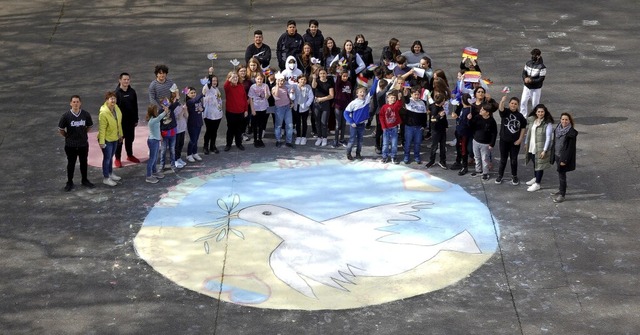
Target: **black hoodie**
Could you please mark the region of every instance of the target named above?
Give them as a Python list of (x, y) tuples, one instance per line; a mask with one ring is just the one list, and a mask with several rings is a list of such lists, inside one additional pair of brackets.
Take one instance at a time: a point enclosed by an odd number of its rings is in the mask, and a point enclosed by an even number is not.
[(308, 28), (303, 36), (304, 42), (308, 42), (311, 44), (313, 57), (318, 59), (322, 59), (323, 46), (324, 42), (324, 38), (322, 33), (320, 29), (317, 30), (315, 36), (312, 36), (310, 31)]

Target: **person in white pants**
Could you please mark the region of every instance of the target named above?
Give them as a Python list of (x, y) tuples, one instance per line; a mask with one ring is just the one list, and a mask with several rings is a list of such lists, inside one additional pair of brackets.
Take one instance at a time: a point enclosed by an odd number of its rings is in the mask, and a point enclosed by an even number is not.
[(536, 48), (531, 51), (531, 60), (527, 61), (524, 67), (522, 74), (523, 82), (524, 84), (520, 107), (520, 112), (525, 118), (528, 114), (528, 108), (527, 106), (530, 100), (532, 108), (539, 104), (541, 94), (541, 90), (546, 74), (546, 66), (544, 65), (540, 50)]

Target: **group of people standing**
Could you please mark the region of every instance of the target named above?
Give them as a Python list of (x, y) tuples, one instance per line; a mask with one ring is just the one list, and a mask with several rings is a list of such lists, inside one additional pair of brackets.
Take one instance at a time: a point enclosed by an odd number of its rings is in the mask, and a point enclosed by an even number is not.
[[(168, 75), (167, 65), (157, 65), (154, 72), (156, 77), (149, 86), (149, 105), (147, 109), (149, 160), (147, 164), (146, 182), (157, 183), (167, 165), (172, 169), (181, 169), (189, 162), (203, 160), (198, 153), (198, 142), (202, 126), (206, 127), (202, 151), (205, 155), (219, 153), (216, 143), (218, 128), (224, 115), (227, 123), (225, 151), (230, 151), (233, 144), (241, 151), (246, 150), (242, 142), (249, 142), (252, 134), (255, 148), (265, 147), (263, 138), (270, 113), (273, 117), (276, 147), (306, 145), (309, 115), (316, 146), (327, 146), (330, 124), (335, 123), (334, 148), (345, 147), (348, 160), (363, 159), (361, 153), (363, 132), (376, 119), (376, 150), (384, 163), (400, 163), (396, 158), (398, 144), (404, 147), (404, 163), (409, 164), (413, 148), (413, 161), (421, 165), (420, 145), (424, 138), (431, 138), (432, 143), (427, 168), (437, 165), (444, 169), (456, 169), (459, 175), (467, 174), (470, 163), (476, 167), (472, 174), (488, 180), (492, 164), (492, 150), (500, 134), (500, 163), (495, 183), (502, 184), (507, 163), (511, 159), (511, 183), (518, 186), (517, 159), (521, 144), (526, 148), (526, 162), (533, 161), (535, 178), (527, 182), (529, 191), (539, 191), (544, 170), (557, 161), (561, 189), (552, 198), (557, 202), (563, 201), (566, 193), (566, 172), (575, 169), (576, 131), (570, 114), (562, 113), (560, 125), (553, 127), (553, 119), (547, 108), (539, 102), (546, 73), (540, 50), (534, 48), (522, 74), (524, 87), (521, 100), (513, 96), (506, 107), (507, 96), (503, 96), (499, 104), (487, 94), (488, 86), (482, 80), (468, 81), (464, 74), (469, 71), (480, 71), (477, 59), (463, 57), (455, 86), (450, 87), (444, 71), (431, 69), (431, 60), (420, 41), (414, 41), (410, 50), (401, 53), (399, 40), (393, 37), (382, 50), (379, 61), (374, 63), (373, 53), (362, 33), (353, 40), (345, 40), (341, 49), (332, 37), (323, 37), (317, 20), (310, 20), (305, 35), (298, 34), (296, 22), (291, 20), (277, 42), (276, 56), (278, 69), (270, 67), (272, 54), (259, 29), (254, 32), (254, 42), (246, 48), (245, 63), (227, 73), (223, 86), (225, 104), (212, 66), (200, 91), (191, 86), (184, 89), (185, 103), (180, 102), (180, 91)], [(103, 152), (103, 184), (116, 186), (121, 178), (114, 174), (111, 166), (121, 167), (121, 151), (124, 144), (128, 161), (139, 163), (132, 151), (133, 134), (138, 122), (137, 96), (130, 84), (130, 75), (122, 73), (116, 91), (107, 93), (99, 115), (98, 142)], [(93, 124), (89, 113), (80, 109), (81, 99), (75, 95), (70, 102), (71, 110), (63, 115), (59, 124), (60, 132), (66, 139), (68, 181), (65, 190), (72, 190), (75, 161), (79, 156), (83, 186), (94, 187), (86, 176), (87, 133)], [(455, 119), (456, 160), (453, 165), (447, 167), (445, 142), (447, 137), (448, 117)], [(186, 134), (189, 138), (185, 163), (181, 157)], [(499, 130), (493, 115), (497, 109), (502, 120)], [(344, 141), (346, 125), (350, 128), (348, 144)], [(158, 154), (161, 170), (156, 168)], [(534, 109), (528, 112), (529, 101)], [(355, 146), (356, 156), (351, 155)]]

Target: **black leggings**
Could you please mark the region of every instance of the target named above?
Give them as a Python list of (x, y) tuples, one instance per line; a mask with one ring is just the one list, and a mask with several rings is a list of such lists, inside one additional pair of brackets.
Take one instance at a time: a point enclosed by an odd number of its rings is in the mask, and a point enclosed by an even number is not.
[(207, 148), (207, 146), (210, 150), (214, 150), (216, 146), (217, 133), (219, 126), (221, 122), (221, 119), (214, 120), (206, 118), (204, 119), (206, 130), (204, 136), (204, 147)]
[(511, 171), (512, 177), (517, 177), (517, 165), (518, 167), (517, 157), (520, 149), (520, 145), (515, 145), (514, 142), (505, 141), (501, 140), (499, 143), (500, 155), (500, 163), (498, 175), (503, 176), (505, 171), (508, 158), (510, 161)]

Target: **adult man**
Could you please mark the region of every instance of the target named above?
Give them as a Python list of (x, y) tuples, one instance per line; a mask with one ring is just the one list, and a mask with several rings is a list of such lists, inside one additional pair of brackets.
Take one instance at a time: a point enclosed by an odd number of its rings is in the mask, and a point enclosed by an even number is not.
[(301, 35), (297, 33), (296, 22), (293, 20), (289, 20), (287, 23), (287, 28), (286, 32), (282, 34), (278, 40), (277, 45), (277, 57), (278, 63), (280, 70), (285, 70), (285, 61), (288, 56), (292, 56), (297, 57), (301, 53), (303, 44), (303, 40)]
[[(122, 126), (124, 140), (124, 144), (127, 156), (127, 160), (134, 163), (140, 163), (140, 160), (133, 155), (133, 150), (132, 146), (135, 138), (135, 127), (137, 127), (139, 119), (138, 114), (137, 95), (135, 91), (130, 85), (130, 75), (124, 71), (119, 77), (119, 84), (115, 91), (118, 106), (122, 113), (122, 118), (121, 122)], [(115, 153), (115, 161), (114, 165), (118, 168), (122, 166), (121, 162), (122, 142), (118, 142)]]
[(541, 94), (541, 90), (546, 74), (546, 66), (544, 65), (540, 49), (534, 48), (531, 52), (531, 60), (527, 61), (524, 67), (522, 74), (524, 85), (520, 106), (520, 113), (526, 117), (528, 113), (527, 105), (530, 99), (532, 108), (539, 104)]
[(309, 20), (309, 27), (306, 32), (303, 36), (303, 41), (311, 44), (313, 57), (318, 58), (316, 59), (321, 60), (323, 51), (324, 37), (322, 33), (318, 28), (320, 23), (314, 19)]
[(263, 32), (260, 30), (255, 30), (254, 33), (254, 43), (250, 45), (246, 48), (245, 57), (245, 61), (248, 65), (249, 60), (253, 57), (257, 58), (261, 65), (263, 69), (268, 68), (271, 60), (271, 49), (268, 45), (263, 43)]
[(93, 188), (96, 186), (87, 179), (88, 167), (88, 151), (89, 147), (87, 134), (93, 125), (91, 115), (86, 111), (81, 109), (81, 98), (77, 95), (73, 95), (70, 100), (71, 109), (62, 115), (58, 123), (59, 132), (65, 139), (65, 151), (67, 158), (67, 182), (64, 190), (68, 192), (74, 188), (73, 180), (76, 160), (80, 160), (80, 168), (82, 179), (82, 185), (89, 188)]
[(169, 70), (167, 66), (163, 64), (155, 66), (154, 73), (157, 77), (150, 83), (149, 88), (149, 103), (158, 105), (160, 111), (163, 107), (162, 100), (171, 98), (171, 93), (170, 89), (174, 83), (172, 80), (167, 78), (168, 72)]

